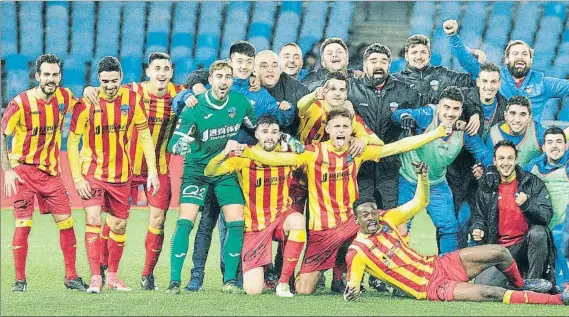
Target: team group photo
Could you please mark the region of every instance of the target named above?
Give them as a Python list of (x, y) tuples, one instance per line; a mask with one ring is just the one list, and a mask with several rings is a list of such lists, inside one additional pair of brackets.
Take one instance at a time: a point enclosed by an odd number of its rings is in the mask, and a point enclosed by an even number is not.
[(0, 308), (5, 316), (141, 316), (240, 315), (257, 316), (356, 315), (569, 316), (569, 161), (569, 1), (1, 1), (1, 115)]

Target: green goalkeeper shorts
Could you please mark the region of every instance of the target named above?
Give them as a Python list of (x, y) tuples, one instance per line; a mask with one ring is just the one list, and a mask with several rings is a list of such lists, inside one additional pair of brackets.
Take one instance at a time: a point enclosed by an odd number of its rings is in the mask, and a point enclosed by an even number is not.
[(196, 173), (185, 173), (181, 180), (180, 197), (180, 204), (195, 204), (200, 206), (204, 206), (204, 201), (210, 185), (212, 184), (219, 206), (223, 206), (233, 204), (237, 204), (244, 205), (244, 201), (241, 189), (234, 174), (214, 177), (205, 177), (202, 170), (202, 175), (196, 175)]

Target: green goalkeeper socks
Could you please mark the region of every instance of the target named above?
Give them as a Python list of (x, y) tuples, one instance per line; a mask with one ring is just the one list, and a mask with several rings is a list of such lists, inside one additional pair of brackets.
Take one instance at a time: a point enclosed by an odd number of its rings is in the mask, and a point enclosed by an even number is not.
[(233, 221), (226, 224), (228, 232), (226, 243), (223, 256), (225, 264), (224, 279), (224, 283), (232, 280), (236, 280), (236, 276), (239, 263), (241, 259), (241, 252), (243, 244), (244, 228), (244, 221)]
[(176, 227), (173, 237), (171, 245), (171, 254), (170, 258), (171, 272), (171, 281), (176, 281), (181, 282), (181, 272), (188, 249), (189, 245), (189, 235), (195, 224), (191, 220), (183, 219), (178, 219)]

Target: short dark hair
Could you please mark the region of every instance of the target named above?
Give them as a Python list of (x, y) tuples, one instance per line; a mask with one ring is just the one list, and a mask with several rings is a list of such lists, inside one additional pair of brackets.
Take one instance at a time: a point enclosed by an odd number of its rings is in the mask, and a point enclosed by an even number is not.
[(345, 51), (347, 56), (349, 56), (348, 47), (344, 41), (341, 38), (337, 37), (330, 37), (332, 38), (328, 38), (323, 41), (320, 47), (320, 56), (322, 56), (325, 49), (328, 45), (336, 43), (343, 47), (343, 48)]
[(491, 62), (486, 62), (480, 65), (480, 72), (484, 71), (489, 72), (496, 72), (500, 74), (500, 69), (495, 63)]
[(329, 122), (336, 117), (343, 117), (347, 118), (351, 120), (353, 118), (353, 114), (348, 109), (344, 108), (334, 108), (328, 112), (328, 122)]
[(268, 125), (274, 124), (279, 125), (279, 120), (278, 122), (277, 118), (270, 114), (264, 114), (260, 116), (259, 116), (257, 120), (257, 127), (261, 127), (260, 126), (265, 124)]
[(506, 105), (506, 110), (508, 110), (511, 105), (518, 105), (527, 108), (530, 115), (532, 114), (531, 106), (531, 102), (527, 97), (523, 96), (513, 96), (513, 97), (509, 99)]
[(442, 91), (440, 97), (439, 96), (439, 101), (445, 98), (463, 103), (464, 99), (464, 96), (462, 92), (458, 87), (454, 86), (449, 86)]
[(430, 54), (431, 50), (430, 41), (425, 35), (421, 34), (413, 34), (406, 40), (405, 45), (405, 53), (407, 53), (410, 48), (415, 45), (421, 44), (427, 46)]
[(147, 67), (155, 60), (161, 59), (165, 59), (171, 62), (171, 58), (169, 54), (162, 52), (151, 52), (148, 56), (147, 63), (148, 61)]
[(229, 54), (230, 58), (234, 53), (237, 53), (245, 55), (249, 57), (255, 57), (256, 53), (256, 50), (252, 43), (245, 41), (240, 40), (232, 43), (230, 47)]
[(543, 138), (545, 141), (545, 137), (548, 135), (555, 135), (560, 134), (563, 136), (564, 142), (565, 143), (567, 143), (567, 138), (566, 138), (564, 130), (556, 126), (553, 126), (549, 128), (544, 132)]
[(209, 69), (209, 76), (213, 75), (214, 72), (218, 70), (222, 69), (226, 67), (230, 69), (233, 74), (233, 68), (229, 63), (227, 60), (218, 60), (211, 64), (211, 65)]
[(514, 149), (515, 155), (517, 159), (518, 153), (515, 144), (511, 141), (505, 139), (497, 142), (494, 146), (494, 159), (496, 156), (496, 152), (498, 148), (503, 147), (509, 147), (513, 149)]
[(122, 73), (122, 68), (120, 62), (116, 57), (110, 56), (105, 56), (98, 62), (97, 66), (97, 70), (98, 74), (102, 73), (103, 72), (112, 72), (116, 71), (120, 73)]
[(330, 72), (332, 73), (328, 73), (325, 77), (325, 83), (332, 79), (338, 80), (346, 82), (346, 91), (348, 88), (348, 80), (347, 76), (340, 72)]
[(385, 54), (390, 62), (391, 60), (391, 53), (390, 49), (386, 46), (382, 44), (378, 43), (373, 43), (366, 48), (363, 54), (363, 60), (366, 61), (369, 57), (370, 55), (374, 53)]
[(61, 71), (61, 66), (62, 62), (61, 62), (60, 58), (53, 54), (44, 54), (40, 56), (39, 56), (36, 61), (35, 63), (36, 67), (36, 73), (40, 73), (41, 69), (41, 65), (44, 63), (53, 64), (57, 64)]
[(288, 46), (293, 46), (297, 48), (301, 51), (301, 53), (302, 55), (302, 51), (300, 47), (297, 43), (292, 42), (288, 42), (284, 44), (280, 47), (279, 52), (284, 48)]
[(353, 206), (353, 210), (354, 214), (356, 217), (358, 216), (357, 209), (360, 206), (364, 204), (371, 203), (375, 204), (377, 208), (377, 206), (376, 202), (374, 198), (370, 196), (363, 196), (354, 201)]

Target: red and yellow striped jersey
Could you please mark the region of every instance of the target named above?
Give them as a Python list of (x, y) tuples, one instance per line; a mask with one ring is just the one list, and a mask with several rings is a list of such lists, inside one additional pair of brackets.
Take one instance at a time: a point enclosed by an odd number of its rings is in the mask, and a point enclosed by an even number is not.
[(422, 256), (407, 245), (397, 229), (400, 224), (405, 223), (429, 204), (429, 181), (427, 175), (419, 175), (418, 184), (415, 196), (411, 201), (388, 211), (379, 211), (379, 230), (373, 234), (365, 234), (360, 232), (349, 248), (346, 258), (348, 269), (348, 285), (359, 288), (364, 271), (418, 299), (423, 299), (427, 297), (426, 290), (434, 270), (435, 257), (428, 257)]
[[(287, 212), (293, 201), (289, 196), (289, 191), (291, 179), (291, 175), (293, 168), (289, 166), (273, 167), (267, 166), (247, 158), (235, 157), (226, 158), (222, 151), (208, 163), (204, 172), (205, 176), (217, 176), (231, 173), (236, 171), (238, 178), (245, 200), (244, 212), (245, 232), (256, 232), (261, 231), (274, 222), (278, 215)], [(261, 151), (263, 150), (256, 144), (255, 148)], [(279, 151), (278, 147), (275, 151)]]
[[(148, 124), (155, 148), (158, 175), (168, 174), (168, 166), (170, 159), (170, 153), (167, 152), (167, 147), (169, 140), (175, 129), (177, 118), (171, 106), (171, 101), (180, 91), (184, 89), (184, 86), (171, 83), (168, 84), (166, 93), (161, 98), (150, 93), (148, 82), (132, 83), (125, 86), (141, 95), (145, 112), (147, 116)], [(138, 131), (134, 130), (129, 143), (129, 151), (134, 175), (138, 175), (147, 176), (148, 170), (141, 145), (138, 136)]]
[(81, 152), (82, 175), (91, 175), (102, 181), (112, 183), (123, 183), (128, 181), (132, 174), (128, 149), (128, 144), (133, 132), (133, 126), (140, 130), (149, 128), (144, 110), (141, 96), (135, 92), (122, 86), (113, 99), (105, 98), (103, 92), (99, 92), (99, 104), (91, 105), (86, 99), (82, 99), (74, 109), (70, 129), (75, 134), (82, 135), (83, 145)]
[(12, 167), (22, 164), (35, 165), (39, 169), (51, 175), (57, 176), (60, 172), (59, 159), (61, 143), (61, 134), (66, 113), (72, 111), (78, 101), (69, 89), (59, 87), (49, 101), (45, 101), (36, 97), (36, 87), (23, 92), (10, 101), (2, 119), (2, 132), (6, 135), (14, 135), (12, 146), (9, 156)]
[(435, 130), (428, 133), (406, 138), (386, 145), (367, 145), (361, 156), (353, 157), (348, 153), (348, 144), (341, 149), (336, 149), (332, 143), (328, 141), (307, 146), (305, 152), (301, 154), (268, 152), (253, 148), (245, 148), (242, 156), (270, 166), (300, 166), (304, 165), (307, 170), (309, 206), (309, 229), (318, 231), (335, 228), (339, 224), (344, 222), (353, 216), (352, 204), (359, 196), (356, 177), (362, 162), (372, 160), (378, 162), (381, 158), (415, 149), (431, 141), (446, 135), (444, 127), (441, 126)]

